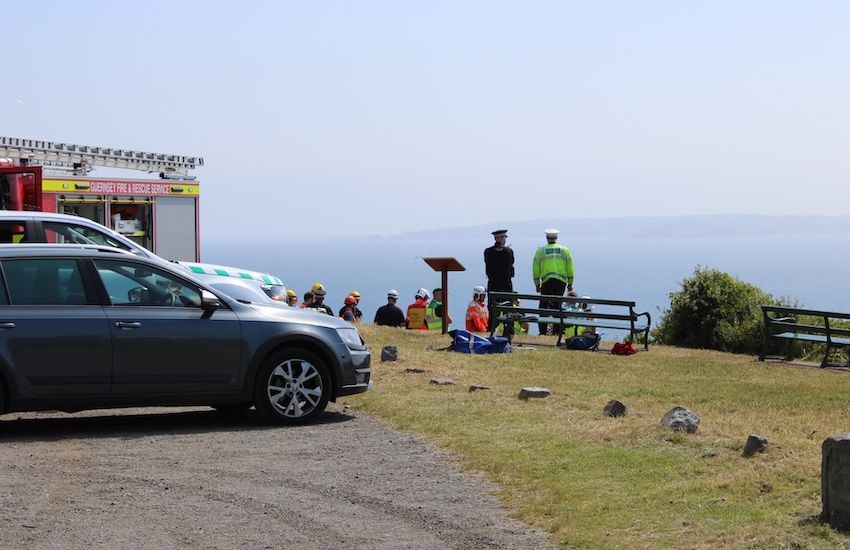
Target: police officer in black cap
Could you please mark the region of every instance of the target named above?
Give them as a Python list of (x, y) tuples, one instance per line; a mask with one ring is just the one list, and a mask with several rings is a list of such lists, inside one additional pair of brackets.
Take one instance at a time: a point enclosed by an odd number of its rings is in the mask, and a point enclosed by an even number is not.
[[(484, 254), (485, 267), (488, 280), (487, 291), (513, 292), (512, 281), (514, 274), (514, 253), (512, 249), (505, 245), (507, 238), (507, 229), (500, 229), (492, 232), (495, 242), (493, 246), (485, 249)], [(495, 326), (496, 320), (492, 310), (492, 303), (488, 300), (489, 313), (491, 326), (490, 331)], [(506, 337), (510, 333), (508, 324), (506, 324)]]

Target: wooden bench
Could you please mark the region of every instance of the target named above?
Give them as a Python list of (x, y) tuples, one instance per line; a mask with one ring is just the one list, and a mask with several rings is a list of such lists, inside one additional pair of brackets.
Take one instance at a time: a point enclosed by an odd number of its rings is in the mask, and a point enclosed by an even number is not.
[[(826, 350), (820, 368), (831, 367), (850, 366), (850, 359), (847, 365), (829, 364), (829, 354), (832, 349), (850, 347), (850, 314), (821, 311), (787, 307), (761, 305), (765, 326), (763, 346), (759, 359), (764, 362), (770, 340), (790, 341), (795, 340), (821, 344), (825, 344)], [(808, 317), (820, 319), (823, 324), (811, 324), (806, 320), (800, 322), (800, 317)]]
[[(627, 301), (544, 295), (524, 294), (501, 292), (488, 292), (487, 299), (496, 322), (492, 324), (491, 337), (499, 326), (516, 321), (524, 322), (553, 324), (558, 335), (557, 345), (560, 345), (564, 330), (569, 327), (604, 328), (628, 331), (630, 341), (637, 335), (643, 335), (644, 350), (648, 350), (648, 336), (651, 325), (651, 318), (649, 312), (635, 313), (635, 302)], [(538, 307), (541, 300), (563, 304), (571, 309), (545, 309)], [(595, 311), (580, 311), (581, 304), (592, 306)], [(519, 300), (519, 305), (512, 305), (515, 299)], [(529, 302), (534, 302), (534, 307), (530, 306)], [(645, 323), (640, 319), (645, 316)]]

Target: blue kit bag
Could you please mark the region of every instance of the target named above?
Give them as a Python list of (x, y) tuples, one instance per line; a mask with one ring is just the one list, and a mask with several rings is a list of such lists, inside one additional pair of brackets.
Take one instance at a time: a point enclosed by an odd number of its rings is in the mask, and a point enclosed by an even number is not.
[(579, 336), (574, 336), (568, 339), (561, 344), (561, 347), (572, 350), (580, 350), (597, 351), (602, 335), (590, 333), (586, 333)]
[(510, 353), (511, 349), (509, 339), (502, 337), (493, 337), (485, 338), (471, 333), (465, 330), (453, 330), (448, 333), (452, 338), (451, 350), (463, 353), (485, 354), (496, 353)]

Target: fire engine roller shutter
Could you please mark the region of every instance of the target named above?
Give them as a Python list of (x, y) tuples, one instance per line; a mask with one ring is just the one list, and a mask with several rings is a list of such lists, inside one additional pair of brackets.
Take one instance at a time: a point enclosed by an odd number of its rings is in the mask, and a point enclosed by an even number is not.
[(155, 202), (155, 221), (156, 225), (155, 238), (155, 250), (156, 254), (168, 260), (196, 261), (197, 256), (196, 243), (196, 219), (195, 200), (179, 197), (156, 197)]

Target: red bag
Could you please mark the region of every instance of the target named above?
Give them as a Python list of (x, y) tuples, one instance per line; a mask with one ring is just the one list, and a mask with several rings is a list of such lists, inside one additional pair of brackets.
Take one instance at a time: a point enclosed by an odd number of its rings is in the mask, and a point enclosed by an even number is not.
[(637, 353), (637, 348), (633, 342), (616, 342), (612, 348), (611, 353), (617, 355), (631, 355)]

